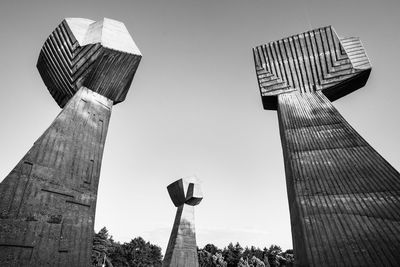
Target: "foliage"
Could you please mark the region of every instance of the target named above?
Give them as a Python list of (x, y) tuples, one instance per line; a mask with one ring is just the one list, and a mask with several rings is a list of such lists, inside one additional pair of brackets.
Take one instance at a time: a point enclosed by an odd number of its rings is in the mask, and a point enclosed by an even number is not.
[(243, 250), (243, 249), (237, 241), (236, 245), (233, 245), (231, 242), (227, 247), (226, 246), (222, 252), (222, 254), (227, 263), (227, 266), (230, 267), (234, 267), (238, 266)]
[(288, 267), (293, 266), (294, 260), (293, 254), (293, 250), (288, 250), (283, 253), (281, 247), (274, 245), (270, 245), (269, 249), (265, 248), (263, 249), (257, 248), (253, 246), (243, 249), (238, 242), (234, 246), (231, 242), (228, 246), (223, 249), (222, 254), (227, 263), (227, 266), (254, 267), (279, 267), (284, 266)]
[(106, 266), (112, 266), (112, 265), (107, 258), (107, 255), (112, 246), (112, 237), (109, 236), (108, 230), (104, 227), (99, 231), (100, 232), (94, 234), (93, 242), (92, 257), (92, 266), (103, 266), (104, 263), (105, 265)]
[(264, 267), (266, 266), (264, 262), (260, 259), (255, 256), (252, 256), (251, 260), (250, 261), (250, 266), (255, 267)]
[(217, 254), (215, 253), (220, 253), (222, 252), (219, 248), (212, 244), (207, 244), (204, 248), (204, 250), (212, 254), (213, 255)]
[(212, 256), (213, 255), (209, 252), (203, 249), (198, 249), (198, 254), (199, 266), (202, 267), (213, 267)]
[[(198, 248), (198, 258), (200, 267), (292, 267), (294, 262), (293, 250), (290, 249), (283, 252), (280, 246), (272, 245), (268, 248), (261, 249), (253, 246), (242, 248), (238, 242), (234, 246), (231, 242), (229, 245), (221, 250), (213, 244), (207, 244), (202, 248)], [(133, 238), (129, 243), (123, 243), (115, 242), (109, 234), (107, 229), (103, 227), (94, 237), (93, 241), (92, 262), (92, 266), (96, 266), (117, 267), (139, 267), (150, 266), (157, 267), (162, 265), (162, 256), (160, 247), (144, 240), (140, 237)]]
[(276, 245), (271, 245), (268, 250), (268, 260), (270, 264), (271, 267), (275, 267), (280, 266), (279, 255), (282, 251), (281, 247), (280, 247)]
[(241, 257), (239, 260), (238, 265), (237, 263), (237, 267), (249, 267), (249, 265), (247, 259), (245, 260)]
[(106, 228), (102, 228), (95, 236), (93, 241), (92, 266), (102, 266), (104, 261), (105, 266), (122, 267), (145, 267), (151, 266), (156, 267), (161, 266), (162, 260), (161, 248), (146, 241), (140, 237), (133, 238), (129, 243), (120, 244), (119, 242), (115, 242), (109, 234)]
[(212, 256), (212, 259), (214, 266), (219, 267), (225, 267), (227, 266), (227, 262), (224, 259), (222, 255), (222, 254), (217, 252), (217, 253)]
[(146, 241), (140, 237), (136, 237), (128, 243), (121, 244), (117, 243), (114, 243), (114, 248), (109, 256), (112, 262), (115, 267), (124, 266), (134, 267), (161, 266), (162, 260), (161, 248)]
[(221, 250), (216, 247), (216, 246), (212, 244), (208, 244), (202, 249), (198, 249), (198, 255), (199, 263), (200, 267), (226, 267), (227, 265), (226, 260), (225, 262), (224, 258), (221, 253)]

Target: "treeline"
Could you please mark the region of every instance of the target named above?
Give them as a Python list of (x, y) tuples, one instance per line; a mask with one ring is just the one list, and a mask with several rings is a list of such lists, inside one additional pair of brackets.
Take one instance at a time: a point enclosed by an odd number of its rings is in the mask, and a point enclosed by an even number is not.
[[(143, 267), (151, 266), (158, 267), (162, 265), (162, 255), (160, 247), (144, 240), (140, 237), (133, 238), (130, 242), (122, 243), (114, 241), (108, 231), (105, 227), (95, 234), (93, 241), (92, 260), (92, 266), (101, 267)], [(238, 242), (234, 246), (231, 242), (227, 247), (220, 249), (212, 244), (208, 244), (202, 248), (197, 248), (200, 267), (266, 267), (293, 266), (293, 251), (289, 250), (283, 251), (278, 245), (272, 245), (268, 248), (261, 249), (253, 246), (242, 248)]]
[(282, 251), (281, 247), (272, 244), (269, 248), (260, 249), (253, 246), (242, 248), (238, 242), (235, 246), (231, 243), (222, 250), (212, 244), (207, 244), (203, 249), (198, 249), (199, 266), (206, 267), (266, 267), (293, 266), (294, 259), (293, 254), (293, 250)]
[(128, 243), (115, 242), (112, 237), (108, 232), (108, 230), (104, 227), (97, 233), (95, 233), (93, 241), (92, 260), (92, 266), (109, 267), (129, 267), (133, 266), (137, 267), (152, 266), (161, 266), (162, 260), (161, 248), (146, 241), (142, 237), (137, 237), (133, 239)]

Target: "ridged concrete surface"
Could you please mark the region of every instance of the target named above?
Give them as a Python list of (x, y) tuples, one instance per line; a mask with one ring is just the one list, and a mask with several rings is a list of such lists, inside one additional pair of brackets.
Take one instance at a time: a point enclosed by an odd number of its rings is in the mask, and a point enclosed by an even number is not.
[[(283, 93), (288, 93), (294, 91), (307, 92), (311, 92), (319, 90), (329, 91), (342, 83), (352, 79), (371, 68), (368, 58), (359, 39), (355, 37), (340, 39), (332, 26), (327, 26), (298, 34), (262, 45), (255, 47), (253, 50), (257, 76), (261, 93), (264, 103), (265, 109), (276, 109), (276, 96)], [(341, 88), (342, 91), (351, 89), (353, 88)], [(323, 92), (328, 94), (332, 92)]]
[(300, 93), (280, 94), (278, 111), (282, 142), (285, 158), (286, 177), (296, 259), (301, 266), (400, 266), (400, 174), (371, 147), (345, 120), (321, 92), (311, 93)]
[[(63, 107), (67, 102), (82, 85), (106, 97), (111, 100), (116, 104), (124, 100), (129, 89), (133, 78), (142, 56), (133, 41), (129, 43), (130, 36), (122, 22), (107, 19), (97, 22), (92, 22), (86, 19), (73, 18), (75, 19), (66, 19), (53, 31), (45, 42), (39, 56), (37, 67), (49, 91), (60, 107)], [(125, 45), (117, 45), (120, 43), (125, 43)], [(82, 39), (80, 44), (78, 39)], [(77, 36), (75, 38), (74, 31)]]

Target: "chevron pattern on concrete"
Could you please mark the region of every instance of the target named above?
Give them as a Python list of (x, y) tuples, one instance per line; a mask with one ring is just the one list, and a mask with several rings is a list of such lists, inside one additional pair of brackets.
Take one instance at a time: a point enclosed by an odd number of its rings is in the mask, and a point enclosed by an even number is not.
[(307, 92), (311, 92), (321, 90), (332, 100), (336, 99), (350, 92), (343, 84), (361, 75), (365, 75), (371, 67), (367, 56), (361, 43), (358, 38), (344, 38), (340, 39), (332, 27), (329, 26), (316, 29), (262, 45), (255, 47), (253, 51), (257, 76), (262, 97), (264, 98), (265, 109), (276, 109), (277, 95), (294, 91)]
[[(131, 38), (125, 27), (122, 23), (109, 19), (96, 22), (86, 19), (71, 18), (63, 20), (59, 26), (53, 31), (45, 42), (39, 56), (37, 67), (49, 91), (60, 107), (63, 107), (78, 89), (82, 86), (84, 86), (106, 97), (111, 100), (116, 104), (124, 100), (128, 91), (141, 58), (140, 52)], [(116, 28), (119, 33), (122, 32), (122, 37), (119, 37), (120, 42), (113, 40), (114, 36), (112, 32)]]

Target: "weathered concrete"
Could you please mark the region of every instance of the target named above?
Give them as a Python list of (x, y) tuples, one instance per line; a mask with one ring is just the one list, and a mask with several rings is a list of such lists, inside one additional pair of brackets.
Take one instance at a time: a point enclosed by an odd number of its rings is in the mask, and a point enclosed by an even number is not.
[[(101, 34), (102, 38), (122, 34), (125, 41), (129, 36), (122, 23), (108, 20), (97, 23), (94, 30), (89, 31), (87, 26), (95, 23), (85, 19), (67, 19), (62, 22), (46, 41), (40, 54), (37, 66), (45, 83), (59, 105), (65, 107), (54, 121), (7, 177), (0, 184), (0, 266), (89, 266), (92, 244), (96, 203), (102, 157), (113, 101), (123, 101), (141, 57), (139, 53), (133, 54), (137, 49), (132, 40), (130, 50), (126, 44), (113, 47), (112, 41), (108, 41), (109, 48), (103, 47), (103, 42), (93, 44), (98, 39), (89, 41), (86, 46), (81, 47), (77, 39)], [(94, 88), (88, 88), (82, 85), (90, 85)], [(121, 56), (125, 61), (121, 63)]]
[(198, 260), (194, 218), (194, 206), (199, 204), (203, 197), (200, 188), (200, 186), (195, 179), (181, 179), (168, 186), (168, 191), (174, 204), (178, 208), (173, 227), (166, 252), (163, 262), (163, 266), (168, 267), (198, 267), (199, 265)]
[(67, 18), (53, 31), (44, 44), (39, 56), (37, 67), (49, 91), (59, 106), (63, 107), (80, 87), (84, 86), (112, 100), (114, 104), (124, 101), (141, 58), (140, 52), (133, 41), (123, 23), (106, 18), (97, 22), (87, 19)]
[(367, 80), (371, 67), (359, 38), (339, 38), (332, 27), (324, 27), (289, 37), (253, 49), (258, 80), (265, 109), (277, 109), (285, 166), (295, 259), (297, 266), (400, 266), (400, 174), (371, 147), (345, 120), (330, 102), (363, 86)]

